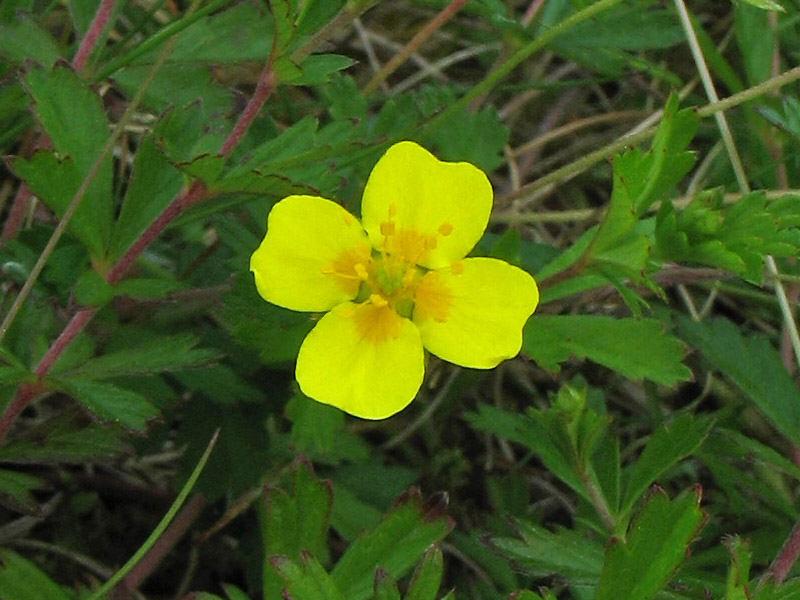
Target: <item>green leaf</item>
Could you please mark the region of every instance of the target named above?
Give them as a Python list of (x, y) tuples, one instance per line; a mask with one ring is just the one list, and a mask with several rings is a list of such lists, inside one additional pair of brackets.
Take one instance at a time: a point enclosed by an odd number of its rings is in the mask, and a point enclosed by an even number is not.
[(594, 600), (650, 600), (666, 585), (682, 562), (686, 559), (688, 546), (705, 522), (706, 516), (699, 507), (700, 497), (699, 488), (690, 490), (671, 501), (662, 490), (656, 488), (645, 500), (641, 511), (632, 524), (626, 540), (613, 538), (606, 552), (605, 561), (596, 589)]
[(726, 591), (724, 600), (749, 600), (751, 595), (747, 584), (750, 576), (751, 554), (749, 542), (736, 536), (731, 539), (726, 540), (725, 544), (728, 548), (731, 554), (731, 562), (726, 583)]
[(422, 560), (415, 570), (405, 596), (405, 600), (435, 600), (440, 586), (443, 572), (443, 557), (438, 545), (433, 545), (426, 552)]
[(199, 340), (191, 335), (177, 335), (166, 337), (158, 337), (137, 345), (90, 359), (78, 367), (70, 371), (70, 376), (78, 375), (88, 378), (98, 379), (128, 375), (147, 375), (160, 372), (181, 370), (207, 364), (219, 358), (219, 353), (210, 349), (196, 348)]
[(155, 131), (143, 140), (136, 153), (131, 175), (118, 219), (115, 224), (110, 246), (110, 255), (113, 259), (121, 256), (179, 192), (184, 184), (184, 177), (166, 158), (159, 150), (156, 144), (156, 140), (160, 134), (161, 127), (157, 126)]
[(373, 587), (375, 569), (380, 566), (397, 579), (410, 569), (430, 545), (444, 538), (454, 526), (453, 521), (444, 514), (442, 507), (438, 506), (438, 499), (424, 504), (417, 488), (412, 488), (386, 516), (375, 529), (360, 536), (350, 545), (333, 570), (331, 575), (348, 600), (362, 600), (369, 597)]
[(33, 494), (33, 490), (45, 488), (47, 483), (39, 478), (22, 472), (0, 469), (0, 504), (13, 511), (34, 515), (39, 512), (40, 506)]
[(386, 571), (381, 568), (378, 568), (375, 575), (374, 582), (374, 600), (402, 600), (395, 579)]
[(118, 387), (109, 383), (72, 378), (62, 381), (62, 385), (66, 392), (91, 411), (102, 421), (116, 423), (134, 431), (144, 431), (147, 427), (149, 421), (158, 418), (161, 413), (141, 395), (135, 392)]
[(479, 404), (477, 413), (466, 414), (467, 420), (477, 429), (497, 434), (503, 438), (523, 444), (536, 454), (545, 466), (549, 470), (588, 502), (592, 500), (576, 471), (573, 459), (573, 449), (562, 424), (555, 411), (530, 411), (525, 414), (513, 413), (485, 404)]
[(773, 426), (795, 445), (800, 444), (800, 394), (793, 380), (784, 367), (777, 352), (763, 336), (745, 337), (739, 328), (729, 321), (721, 318), (699, 323), (680, 317), (677, 322), (677, 331), (692, 347), (696, 348), (710, 365), (734, 382), (755, 405)]
[(283, 556), (275, 556), (270, 560), (271, 564), (280, 575), (286, 583), (285, 592), (280, 592), (280, 596), (273, 596), (295, 600), (346, 600), (330, 576), (316, 559), (312, 555), (305, 553), (303, 557), (303, 568), (299, 567), (296, 563)]
[[(17, 157), (9, 157), (8, 164), (20, 179), (24, 180), (33, 193), (39, 198), (59, 217), (63, 215), (81, 184), (83, 175), (71, 157), (60, 159), (53, 152), (38, 150), (28, 159)], [(100, 229), (95, 225), (101, 217), (87, 192), (73, 215), (67, 228), (70, 233), (83, 244), (94, 257), (102, 256), (104, 245)]]
[(47, 31), (25, 14), (21, 14), (5, 23), (0, 23), (0, 55), (12, 62), (21, 63), (26, 60), (31, 59), (46, 67), (52, 67), (60, 55), (58, 45), (48, 31)]
[(533, 315), (524, 327), (523, 351), (542, 366), (548, 369), (557, 371), (559, 363), (566, 361), (571, 355), (581, 358), (586, 358), (610, 368), (631, 379), (645, 378), (666, 385), (688, 379), (692, 373), (681, 362), (684, 352), (683, 345), (675, 338), (666, 334), (661, 323), (651, 319), (636, 320), (587, 315), (568, 315), (561, 316)]
[(82, 274), (78, 280), (75, 287), (75, 298), (78, 304), (82, 306), (102, 306), (111, 300), (114, 295), (113, 289), (102, 276), (93, 269), (89, 269)]
[(574, 581), (587, 580), (592, 581), (596, 579), (601, 571), (603, 563), (603, 548), (598, 542), (587, 539), (586, 535), (572, 530), (560, 528), (553, 532), (528, 522), (517, 519), (514, 523), (520, 538), (492, 538), (491, 543), (510, 559), (537, 576), (557, 575)]
[(122, 440), (120, 428), (94, 423), (87, 426), (83, 411), (74, 410), (61, 413), (56, 416), (28, 429), (8, 444), (0, 449), (0, 460), (10, 463), (21, 462), (27, 464), (80, 464), (90, 461), (108, 461), (131, 449)]
[(734, 204), (724, 207), (722, 190), (714, 190), (696, 195), (687, 207), (677, 213), (669, 201), (664, 202), (657, 213), (655, 233), (655, 255), (663, 260), (695, 263), (725, 269), (756, 283), (763, 280), (763, 259), (768, 254), (779, 257), (795, 256), (798, 250), (797, 217), (800, 212), (800, 197), (789, 195), (768, 203), (764, 192), (755, 192), (745, 195)]
[(660, 476), (681, 460), (692, 454), (703, 442), (713, 426), (713, 420), (708, 418), (694, 417), (690, 414), (681, 414), (670, 423), (662, 426), (655, 432), (634, 464), (627, 480), (621, 514), (627, 514), (641, 495)]
[(761, 9), (777, 11), (782, 12), (786, 12), (781, 4), (774, 0), (741, 0), (741, 1)]
[(343, 434), (345, 419), (342, 411), (334, 407), (313, 400), (300, 394), (295, 394), (289, 401), (286, 408), (286, 414), (292, 423), (291, 440), (295, 451), (311, 458), (325, 457), (333, 452), (338, 440)]
[(280, 564), (277, 574), (269, 562), (265, 562), (263, 572), (263, 598), (279, 598), (282, 583), (278, 573), (285, 576), (287, 565), (307, 554), (327, 560), (328, 549), (326, 544), (332, 503), (332, 491), (330, 485), (317, 479), (309, 463), (301, 460), (296, 463), (292, 472), (292, 487), (289, 493), (279, 489), (269, 489), (265, 491), (263, 509), (261, 513), (261, 529), (263, 537), (265, 561), (270, 561), (271, 557), (281, 555), (290, 557)]
[(9, 549), (0, 549), (0, 597), (5, 599), (22, 600), (40, 600), (44, 598), (51, 600), (71, 600), (72, 597), (35, 565), (31, 562)]
[[(107, 122), (102, 104), (97, 94), (66, 65), (60, 62), (51, 71), (32, 66), (24, 77), (24, 84), (34, 103), (35, 114), (50, 138), (60, 157), (69, 158), (75, 172), (70, 176), (69, 192), (43, 198), (58, 215), (62, 214), (80, 182), (84, 179), (104, 146), (109, 135)], [(102, 258), (109, 239), (113, 215), (114, 197), (112, 193), (112, 158), (109, 154), (104, 160), (80, 204), (82, 240), (95, 258)]]

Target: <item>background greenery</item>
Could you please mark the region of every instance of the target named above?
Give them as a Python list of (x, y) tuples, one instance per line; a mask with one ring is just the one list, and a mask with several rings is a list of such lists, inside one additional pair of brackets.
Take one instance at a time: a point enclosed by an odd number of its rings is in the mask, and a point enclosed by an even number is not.
[[(0, 301), (0, 597), (4, 599), (160, 598), (337, 600), (533, 599), (800, 599), (795, 559), (800, 549), (800, 393), (795, 382), (800, 343), (792, 316), (800, 293), (800, 95), (800, 1), (458, 0), (1, 0), (0, 5), (0, 152), (7, 156), (0, 186), (2, 297)], [(527, 269), (539, 281), (543, 302), (526, 326), (522, 356), (488, 372), (460, 369), (430, 357), (424, 389), (408, 409), (385, 422), (360, 421), (301, 396), (293, 380), (293, 357), (315, 317), (272, 307), (258, 298), (247, 266), (273, 203), (292, 192), (322, 194), (357, 212), (366, 175), (386, 147), (401, 139), (417, 140), (443, 159), (471, 161), (490, 174), (496, 193), (492, 223), (474, 254), (500, 257)]]

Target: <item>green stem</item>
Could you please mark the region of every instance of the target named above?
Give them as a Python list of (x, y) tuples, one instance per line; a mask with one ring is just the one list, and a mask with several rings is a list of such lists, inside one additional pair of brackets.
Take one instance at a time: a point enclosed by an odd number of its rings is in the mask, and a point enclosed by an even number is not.
[(147, 539), (137, 551), (102, 587), (89, 597), (89, 600), (100, 600), (142, 559), (158, 540), (182, 506), (202, 471), (217, 441), (220, 430), (217, 428), (199, 461), (185, 484), (165, 515)]

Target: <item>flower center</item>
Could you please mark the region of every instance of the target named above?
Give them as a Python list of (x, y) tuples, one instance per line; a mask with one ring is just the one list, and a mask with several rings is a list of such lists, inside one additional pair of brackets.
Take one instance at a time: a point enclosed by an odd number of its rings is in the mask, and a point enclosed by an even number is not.
[[(345, 251), (336, 259), (323, 268), (323, 273), (332, 275), (349, 291), (353, 291), (354, 302), (368, 304), (355, 322), (364, 339), (376, 343), (398, 335), (400, 330), (398, 317), (411, 318), (417, 304), (420, 314), (442, 322), (446, 320), (450, 301), (447, 289), (434, 276), (424, 277), (429, 271), (419, 265), (437, 245), (439, 236), (449, 236), (454, 228), (449, 222), (443, 222), (435, 233), (422, 233), (414, 229), (398, 229), (395, 219), (396, 210), (393, 204), (389, 209), (388, 219), (380, 224), (380, 232), (384, 239), (380, 248), (369, 253), (362, 248)], [(462, 265), (457, 261), (451, 267), (454, 272)]]

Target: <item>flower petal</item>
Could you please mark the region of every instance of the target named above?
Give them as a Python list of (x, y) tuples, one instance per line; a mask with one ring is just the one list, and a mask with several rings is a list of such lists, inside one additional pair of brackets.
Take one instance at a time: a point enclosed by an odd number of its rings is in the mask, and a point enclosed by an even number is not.
[[(375, 248), (382, 248), (387, 230), (392, 230), (401, 236), (409, 232), (411, 238), (434, 240), (435, 247), (429, 247), (417, 263), (428, 268), (440, 268), (466, 256), (480, 239), (487, 225), (493, 201), (492, 187), (484, 173), (472, 164), (463, 162), (453, 163), (440, 161), (424, 148), (409, 140), (391, 146), (376, 164), (367, 181), (362, 200), (362, 222)], [(386, 227), (386, 223), (391, 221), (394, 225)]]
[(289, 309), (301, 311), (324, 311), (356, 297), (362, 280), (354, 268), (356, 264), (368, 265), (371, 250), (368, 238), (356, 218), (336, 203), (320, 197), (296, 195), (287, 197), (275, 204), (269, 215), (266, 235), (261, 244), (252, 255), (250, 265), (259, 294), (269, 302)]
[(469, 258), (454, 264), (451, 268), (428, 272), (424, 275), (417, 289), (413, 320), (419, 328), (424, 347), (440, 358), (462, 366), (481, 369), (492, 368), (504, 360), (515, 356), (521, 348), (523, 326), (538, 304), (539, 294), (535, 281), (528, 273), (503, 261), (490, 258)]
[(299, 351), (296, 368), (296, 378), (303, 392), (315, 400), (335, 406), (355, 416), (367, 419), (383, 419), (397, 413), (409, 404), (420, 388), (424, 372), (424, 354), (418, 331), (412, 322), (399, 316), (389, 306), (377, 306), (369, 302), (357, 304), (347, 302), (325, 314), (305, 339)]

